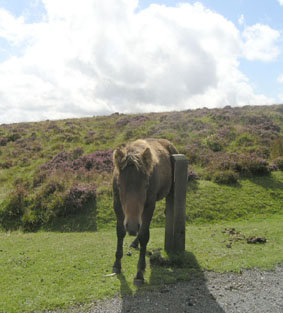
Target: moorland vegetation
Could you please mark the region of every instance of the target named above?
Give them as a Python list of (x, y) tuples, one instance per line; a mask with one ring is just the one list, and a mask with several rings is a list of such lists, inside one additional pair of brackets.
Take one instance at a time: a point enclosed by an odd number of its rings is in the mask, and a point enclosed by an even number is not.
[[(26, 231), (35, 231), (41, 228), (49, 230), (94, 230), (112, 227), (115, 223), (115, 218), (112, 208), (111, 179), (113, 166), (112, 159), (113, 149), (121, 143), (139, 138), (165, 138), (171, 141), (179, 151), (187, 156), (189, 163), (189, 179), (187, 217), (187, 222), (204, 222), (222, 219), (226, 220), (260, 214), (272, 214), (280, 212), (283, 194), (283, 105), (266, 106), (226, 107), (222, 109), (201, 109), (176, 112), (141, 114), (128, 115), (116, 113), (109, 116), (98, 116), (87, 118), (0, 125), (0, 227), (5, 230), (22, 229)], [(153, 222), (156, 227), (164, 224), (163, 202), (157, 207)]]

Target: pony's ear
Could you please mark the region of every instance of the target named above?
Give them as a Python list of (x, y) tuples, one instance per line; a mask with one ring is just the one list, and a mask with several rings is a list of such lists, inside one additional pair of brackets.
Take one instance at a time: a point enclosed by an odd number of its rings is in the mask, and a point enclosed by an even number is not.
[(152, 167), (152, 154), (150, 148), (146, 148), (141, 155), (141, 157), (142, 161), (145, 166), (147, 172), (151, 172), (150, 171)]
[(125, 154), (123, 150), (119, 148), (117, 148), (114, 152), (113, 156), (113, 160), (115, 165), (118, 169), (121, 169), (123, 166), (123, 164), (125, 160)]

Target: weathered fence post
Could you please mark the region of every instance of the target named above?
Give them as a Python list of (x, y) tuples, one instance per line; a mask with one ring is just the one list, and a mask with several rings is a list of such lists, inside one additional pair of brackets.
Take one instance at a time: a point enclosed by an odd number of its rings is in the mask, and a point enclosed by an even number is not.
[(186, 210), (186, 200), (187, 178), (187, 170), (188, 164), (185, 155), (181, 154), (175, 154), (171, 156), (172, 160), (173, 170), (173, 185), (170, 193), (166, 199), (166, 218), (165, 241), (165, 250), (168, 252), (181, 252), (185, 250), (185, 232)]

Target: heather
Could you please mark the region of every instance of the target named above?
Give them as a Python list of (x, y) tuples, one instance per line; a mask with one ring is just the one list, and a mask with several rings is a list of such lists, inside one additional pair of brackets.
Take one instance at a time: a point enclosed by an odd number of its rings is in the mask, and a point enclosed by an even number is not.
[[(113, 168), (112, 153), (114, 148), (125, 141), (148, 137), (170, 139), (181, 153), (185, 153), (189, 161), (189, 192), (192, 200), (200, 192), (203, 198), (208, 190), (208, 182), (229, 193), (253, 186), (255, 193), (257, 186), (253, 182), (258, 179), (265, 185), (268, 181), (272, 188), (283, 182), (281, 173), (283, 166), (283, 137), (282, 133), (283, 115), (283, 105), (214, 109), (202, 109), (173, 112), (128, 115), (116, 113), (109, 116), (100, 116), (88, 118), (0, 125), (0, 225), (6, 229), (20, 228), (33, 231), (43, 227), (51, 228), (55, 225), (64, 225), (64, 229), (69, 229), (68, 221), (80, 221), (89, 215), (88, 229), (93, 230), (114, 225), (115, 217), (112, 211), (111, 174)], [(164, 219), (162, 203), (157, 206), (154, 222), (157, 226), (162, 225)], [(200, 211), (187, 217), (191, 221), (198, 219), (199, 214), (205, 215), (206, 205)], [(249, 215), (259, 203), (249, 206), (239, 216)], [(278, 208), (275, 198), (264, 207), (270, 212), (269, 205)], [(225, 206), (220, 198), (215, 207), (224, 210)], [(214, 213), (205, 220), (217, 219), (220, 215)], [(278, 203), (282, 196), (276, 188), (277, 199)], [(230, 217), (236, 215), (236, 206)]]
[(82, 148), (77, 148), (70, 153), (66, 152), (61, 152), (56, 155), (51, 161), (46, 163), (41, 166), (40, 170), (48, 172), (60, 169), (63, 171), (82, 171), (86, 170), (87, 171), (94, 170), (99, 173), (104, 172), (111, 172), (113, 168), (112, 157), (112, 150), (101, 151), (97, 151), (93, 153), (86, 155), (82, 155), (84, 152)]
[(17, 220), (16, 226), (22, 226), (24, 230), (36, 230), (43, 225), (53, 222), (57, 217), (67, 217), (80, 214), (86, 214), (91, 210), (96, 212), (96, 199), (97, 191), (96, 182), (97, 176), (110, 174), (113, 168), (112, 159), (112, 150), (97, 151), (87, 155), (83, 155), (84, 151), (79, 147), (70, 152), (60, 152), (49, 161), (41, 165), (35, 170), (32, 181), (21, 179), (15, 180), (14, 187), (7, 200), (6, 208), (2, 213), (2, 223), (6, 229)]

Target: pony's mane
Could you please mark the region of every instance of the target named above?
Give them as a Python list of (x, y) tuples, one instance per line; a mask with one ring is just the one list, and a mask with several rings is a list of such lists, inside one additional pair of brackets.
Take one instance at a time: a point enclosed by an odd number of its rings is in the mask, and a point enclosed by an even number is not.
[(146, 173), (146, 170), (144, 165), (139, 154), (133, 153), (129, 153), (131, 154), (127, 154), (127, 155), (124, 162), (123, 161), (123, 165), (122, 169), (124, 169), (130, 166), (135, 166), (138, 171), (144, 173)]
[(134, 166), (137, 171), (146, 175), (146, 176), (150, 176), (154, 165), (157, 163), (156, 158), (155, 152), (150, 149), (150, 145), (143, 140), (138, 140), (133, 144), (123, 144), (118, 147), (114, 152), (113, 156), (113, 160), (116, 167), (119, 171), (124, 170), (129, 167), (133, 167)]

